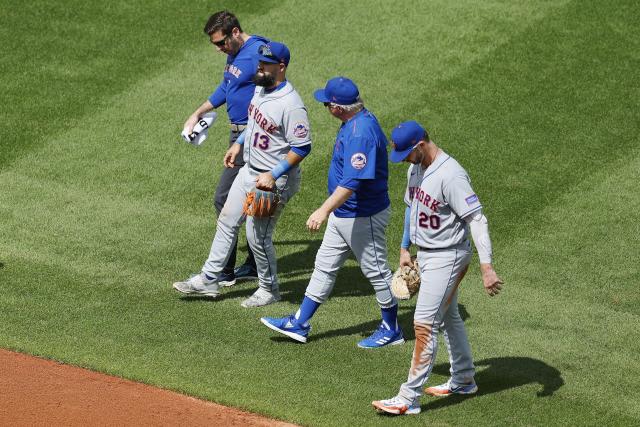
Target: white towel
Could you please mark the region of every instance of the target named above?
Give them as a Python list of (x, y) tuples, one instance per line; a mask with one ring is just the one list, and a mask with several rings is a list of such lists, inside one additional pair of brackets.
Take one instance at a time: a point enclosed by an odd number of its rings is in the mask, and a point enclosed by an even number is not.
[(200, 146), (208, 136), (208, 132), (209, 128), (213, 125), (216, 120), (218, 116), (214, 110), (203, 115), (195, 126), (190, 134), (186, 133), (188, 132), (184, 128), (181, 134), (183, 139), (187, 142), (192, 144), (196, 146)]

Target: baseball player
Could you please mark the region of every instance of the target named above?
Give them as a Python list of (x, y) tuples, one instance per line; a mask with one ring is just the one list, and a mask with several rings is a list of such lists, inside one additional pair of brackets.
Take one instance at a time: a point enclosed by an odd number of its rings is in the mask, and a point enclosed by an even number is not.
[[(268, 40), (260, 36), (247, 34), (243, 31), (237, 18), (231, 13), (227, 11), (219, 11), (210, 16), (203, 30), (217, 50), (227, 55), (227, 59), (222, 80), (216, 89), (202, 105), (190, 115), (184, 125), (186, 134), (190, 134), (198, 120), (206, 113), (226, 103), (227, 112), (230, 122), (230, 131), (229, 146), (231, 146), (246, 127), (248, 116), (248, 106), (255, 90), (253, 79), (258, 65), (257, 52), (260, 47), (266, 44)], [(247, 259), (243, 265), (234, 270), (236, 260), (237, 244), (233, 244), (227, 264), (224, 268), (220, 283), (226, 286), (231, 286), (238, 280), (256, 279), (255, 262), (250, 247)], [(229, 193), (230, 188), (244, 162), (241, 154), (236, 160), (234, 167), (223, 169), (214, 196), (214, 206), (219, 215)]]
[(328, 81), (325, 88), (317, 90), (314, 94), (315, 99), (324, 104), (332, 115), (342, 121), (336, 139), (328, 177), (329, 198), (308, 218), (307, 227), (312, 231), (317, 231), (328, 218), (327, 227), (315, 260), (315, 267), (300, 308), (295, 314), (281, 318), (262, 317), (261, 321), (268, 327), (300, 342), (306, 342), (310, 328), (309, 321), (320, 305), (327, 300), (333, 288), (337, 273), (346, 260), (350, 251), (354, 253), (363, 273), (375, 289), (376, 298), (382, 312), (382, 321), (378, 329), (369, 337), (359, 342), (358, 346), (364, 348), (374, 348), (404, 343), (403, 334), (397, 322), (397, 301), (389, 289), (393, 275), (387, 263), (387, 256), (385, 232), (390, 213), (390, 201), (388, 195), (388, 182), (387, 140), (375, 116), (364, 108), (357, 86), (349, 79), (338, 76)]
[[(310, 128), (306, 109), (300, 97), (286, 77), (286, 72), (290, 59), (290, 52), (286, 45), (276, 42), (270, 42), (258, 49), (259, 62), (254, 81), (257, 86), (249, 106), (247, 127), (244, 133), (227, 151), (224, 162), (227, 167), (233, 167), (243, 147), (245, 164), (240, 170), (232, 185), (226, 202), (219, 215), (210, 254), (200, 273), (182, 282), (173, 283), (173, 287), (180, 292), (188, 294), (199, 294), (214, 297), (219, 295), (222, 272), (228, 260), (230, 251), (236, 241), (240, 226), (246, 219), (246, 231), (249, 244), (255, 256), (259, 281), (259, 287), (253, 295), (242, 302), (242, 307), (256, 307), (266, 305), (280, 300), (277, 278), (276, 255), (272, 240), (273, 231), (284, 206), (299, 189), (300, 181), (300, 171), (298, 165), (311, 150)], [(243, 211), (243, 205), (248, 193), (256, 189), (276, 191), (280, 194), (280, 201), (272, 217), (260, 218), (246, 215)]]
[(425, 389), (426, 393), (435, 396), (445, 396), (453, 394), (474, 394), (478, 389), (474, 379), (475, 369), (464, 325), (458, 310), (457, 290), (468, 268), (471, 257), (470, 233), (478, 252), (484, 287), (490, 297), (498, 294), (503, 283), (494, 270), (492, 264), (492, 250), (487, 221), (478, 197), (472, 189), (468, 175), (459, 163), (440, 149), (429, 137), (428, 133), (415, 120), (399, 124), (392, 132), (391, 137), (394, 147), (390, 156), (392, 162), (408, 162), (412, 164), (408, 171), (408, 183), (405, 195), (406, 210), (402, 248), (400, 254), (400, 265), (410, 265), (409, 249), (411, 242), (419, 248), (417, 256), (422, 283), (419, 292), (414, 317), (415, 347), (407, 381), (401, 385), (398, 395), (390, 399), (371, 402), (378, 412), (394, 414), (418, 414), (420, 410), (419, 399), (436, 357), (438, 332), (443, 331), (451, 363), (451, 377), (446, 383)]

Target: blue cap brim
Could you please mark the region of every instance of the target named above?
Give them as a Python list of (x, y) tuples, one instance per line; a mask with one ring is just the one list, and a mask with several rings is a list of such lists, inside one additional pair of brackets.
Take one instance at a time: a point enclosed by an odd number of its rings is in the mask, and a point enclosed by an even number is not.
[(394, 148), (391, 152), (389, 157), (391, 162), (394, 163), (399, 163), (403, 161), (415, 147), (416, 146), (412, 146), (402, 151), (396, 151)]
[(314, 97), (317, 101), (322, 103), (329, 102), (330, 102), (329, 98), (327, 97), (324, 89), (319, 89), (314, 92)]
[(259, 61), (267, 63), (277, 64), (281, 62), (282, 61), (275, 60), (271, 58), (260, 55), (258, 55), (258, 57)]

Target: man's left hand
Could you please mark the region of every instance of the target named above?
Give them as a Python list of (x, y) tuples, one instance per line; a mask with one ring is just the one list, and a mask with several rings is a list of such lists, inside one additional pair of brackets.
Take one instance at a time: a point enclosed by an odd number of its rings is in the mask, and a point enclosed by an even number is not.
[(492, 264), (481, 264), (481, 270), (483, 282), (485, 290), (490, 296), (494, 296), (498, 294), (501, 290), (504, 283), (497, 275), (493, 268)]

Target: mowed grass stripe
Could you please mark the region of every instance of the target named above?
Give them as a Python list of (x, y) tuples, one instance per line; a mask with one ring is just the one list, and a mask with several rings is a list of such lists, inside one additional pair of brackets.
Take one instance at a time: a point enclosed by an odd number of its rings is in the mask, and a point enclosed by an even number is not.
[[(417, 99), (406, 107), (429, 126), (435, 139), (467, 168), (486, 209), (494, 234), (503, 239), (525, 238), (536, 229), (537, 213), (556, 202), (575, 185), (600, 170), (611, 167), (610, 163), (627, 156), (638, 143), (640, 84), (630, 78), (640, 66), (640, 59), (636, 53), (640, 47), (640, 39), (628, 40), (635, 21), (637, 2), (621, 1), (614, 6), (597, 2), (570, 2), (496, 50), (486, 60), (474, 62), (466, 71), (429, 89), (425, 100)], [(394, 189), (399, 192), (405, 182), (394, 181)], [(596, 34), (588, 29), (595, 26), (602, 29)]]
[[(128, 198), (90, 193), (53, 182), (45, 182), (12, 172), (7, 172), (0, 175), (6, 191), (0, 194), (0, 212), (5, 220), (0, 225), (0, 230), (4, 236), (12, 236), (11, 240), (0, 242), (5, 254), (22, 257), (26, 260), (38, 261), (60, 269), (90, 274), (96, 283), (127, 283), (134, 288), (153, 281), (157, 277), (178, 267), (174, 263), (179, 254), (191, 250), (194, 243), (200, 236), (196, 230), (210, 228), (214, 220), (211, 211), (204, 215), (185, 213), (177, 215), (174, 208)], [(199, 249), (207, 250), (206, 244)]]
[[(3, 5), (0, 17), (0, 35), (4, 49), (0, 62), (4, 90), (0, 94), (0, 117), (5, 125), (0, 142), (0, 168), (4, 168), (27, 151), (39, 149), (50, 137), (73, 127), (85, 125), (85, 120), (107, 104), (112, 96), (135, 87), (140, 82), (162, 73), (167, 65), (183, 62), (181, 53), (203, 39), (202, 28), (208, 16), (218, 8), (229, 7), (246, 19), (259, 12), (250, 3), (233, 1), (218, 4), (202, 1), (190, 2), (188, 8), (180, 1), (147, 1), (143, 6), (119, 0), (107, 2), (68, 0), (57, 2), (35, 0), (17, 6)], [(261, 7), (269, 8), (272, 2), (263, 0)]]

